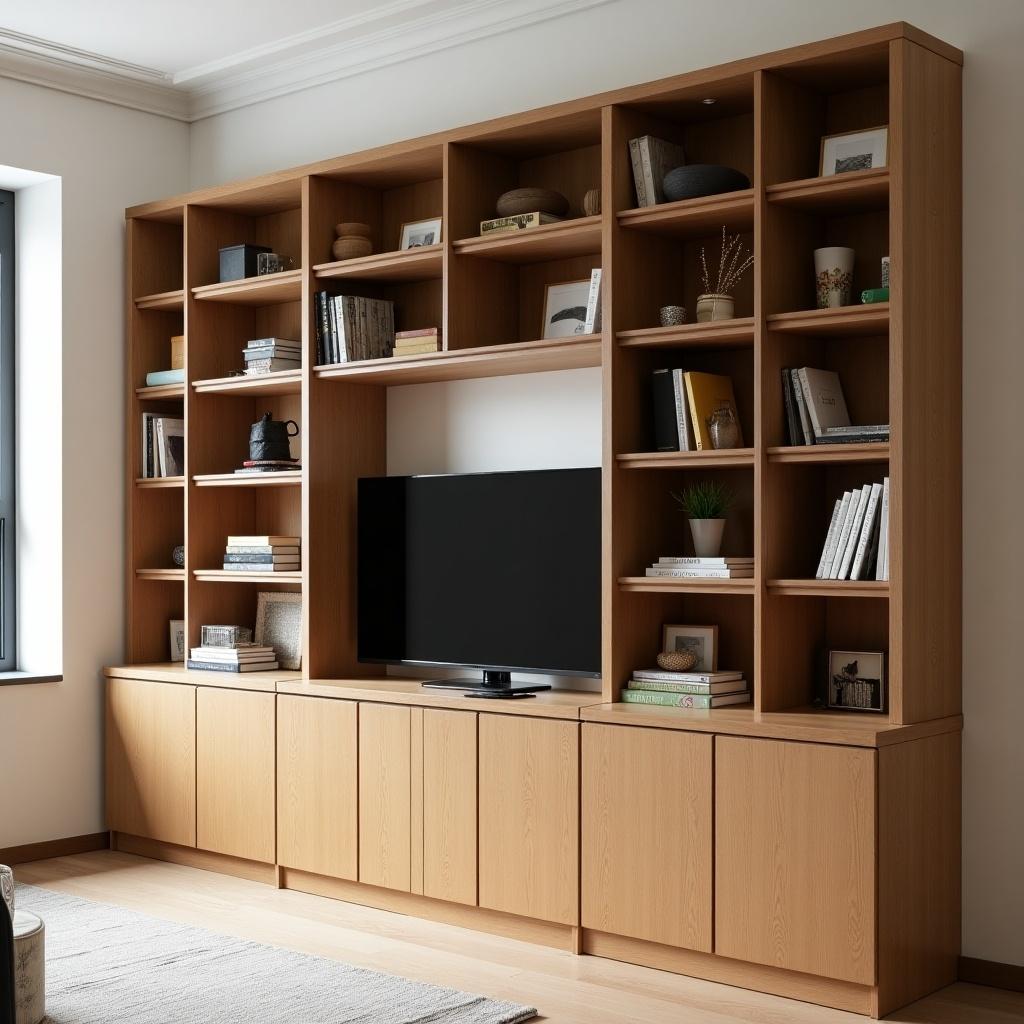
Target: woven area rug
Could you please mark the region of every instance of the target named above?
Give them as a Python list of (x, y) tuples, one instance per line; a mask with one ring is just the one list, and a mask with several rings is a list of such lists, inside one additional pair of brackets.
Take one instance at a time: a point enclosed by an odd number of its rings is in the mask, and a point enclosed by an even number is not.
[(42, 916), (46, 926), (47, 994), (47, 1024), (190, 1024), (197, 1021), (206, 1024), (349, 1024), (516, 1024), (536, 1016), (532, 1008), (404, 979), (317, 957), (226, 936), (32, 886), (17, 885), (17, 906)]

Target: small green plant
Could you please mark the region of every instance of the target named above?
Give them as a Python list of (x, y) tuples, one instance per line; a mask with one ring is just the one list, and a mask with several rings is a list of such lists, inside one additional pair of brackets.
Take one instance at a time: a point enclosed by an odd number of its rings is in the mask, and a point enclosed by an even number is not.
[(723, 485), (716, 481), (707, 480), (696, 483), (679, 493), (671, 492), (673, 498), (679, 506), (681, 511), (691, 519), (717, 519), (724, 518), (732, 505), (733, 497), (730, 491)]

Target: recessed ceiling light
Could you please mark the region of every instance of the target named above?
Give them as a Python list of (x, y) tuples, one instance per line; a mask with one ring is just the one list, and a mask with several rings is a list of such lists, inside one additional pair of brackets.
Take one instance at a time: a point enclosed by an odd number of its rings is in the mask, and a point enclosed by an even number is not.
[(712, 97), (706, 97), (701, 100), (702, 104), (707, 105), (712, 105), (716, 103), (716, 99)]

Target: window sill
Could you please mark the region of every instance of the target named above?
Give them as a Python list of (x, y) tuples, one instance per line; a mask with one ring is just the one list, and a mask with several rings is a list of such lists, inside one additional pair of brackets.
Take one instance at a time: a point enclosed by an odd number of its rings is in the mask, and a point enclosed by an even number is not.
[(18, 671), (0, 672), (0, 686), (58, 682), (63, 681), (63, 674), (40, 674)]

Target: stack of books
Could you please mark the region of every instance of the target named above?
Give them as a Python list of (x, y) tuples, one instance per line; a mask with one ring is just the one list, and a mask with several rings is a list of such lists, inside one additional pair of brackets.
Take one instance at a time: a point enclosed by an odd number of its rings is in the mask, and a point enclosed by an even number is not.
[(842, 498), (836, 500), (831, 521), (815, 575), (816, 579), (857, 580), (875, 579), (880, 581), (889, 579), (889, 477), (885, 476), (882, 483), (868, 484), (861, 488), (845, 492)]
[(183, 419), (165, 414), (144, 412), (141, 416), (142, 431), (140, 476), (145, 479), (184, 476), (185, 439)]
[(713, 449), (708, 422), (714, 412), (727, 407), (736, 419), (739, 434), (737, 447), (742, 447), (743, 443), (731, 377), (701, 372), (688, 372), (681, 369), (658, 369), (653, 372), (652, 382), (653, 392), (655, 451), (684, 451), (709, 450)]
[(621, 700), (626, 703), (637, 703), (697, 709), (706, 709), (748, 703), (750, 699), (749, 687), (741, 671), (693, 672), (674, 672), (657, 669), (636, 670), (622, 693)]
[(248, 341), (243, 353), (246, 375), (258, 375), (283, 370), (301, 369), (301, 346), (299, 342), (270, 337)]
[(504, 217), (499, 217), (480, 221), (480, 235), (493, 235), (524, 230), (562, 221), (564, 218), (551, 214), (539, 212), (530, 212)]
[(656, 205), (665, 201), (663, 182), (666, 175), (669, 171), (686, 163), (684, 148), (680, 145), (649, 135), (629, 140), (629, 148), (638, 207), (644, 207)]
[(231, 644), (207, 644), (191, 648), (190, 657), (186, 663), (187, 668), (237, 673), (278, 669), (279, 665), (272, 646), (259, 645), (249, 642), (238, 642)]
[(315, 293), (317, 363), (323, 365), (391, 357), (395, 341), (394, 304), (391, 300), (372, 299), (359, 296), (333, 296), (324, 291)]
[(789, 445), (861, 443), (889, 441), (890, 424), (852, 425), (838, 374), (833, 371), (805, 367), (782, 369), (782, 381)]
[(260, 535), (256, 536), (228, 536), (223, 566), (224, 570), (243, 573), (248, 572), (261, 573), (298, 571), (301, 567), (300, 551), (301, 538), (293, 536)]
[(242, 467), (234, 470), (235, 475), (256, 475), (267, 473), (301, 470), (301, 463), (295, 459), (285, 460), (245, 460)]
[(392, 356), (415, 355), (436, 352), (441, 350), (441, 336), (440, 329), (435, 327), (396, 332)]
[(665, 556), (645, 570), (646, 577), (725, 579), (747, 579), (754, 577), (754, 558), (749, 556), (729, 557), (701, 557), (695, 556), (683, 557)]

